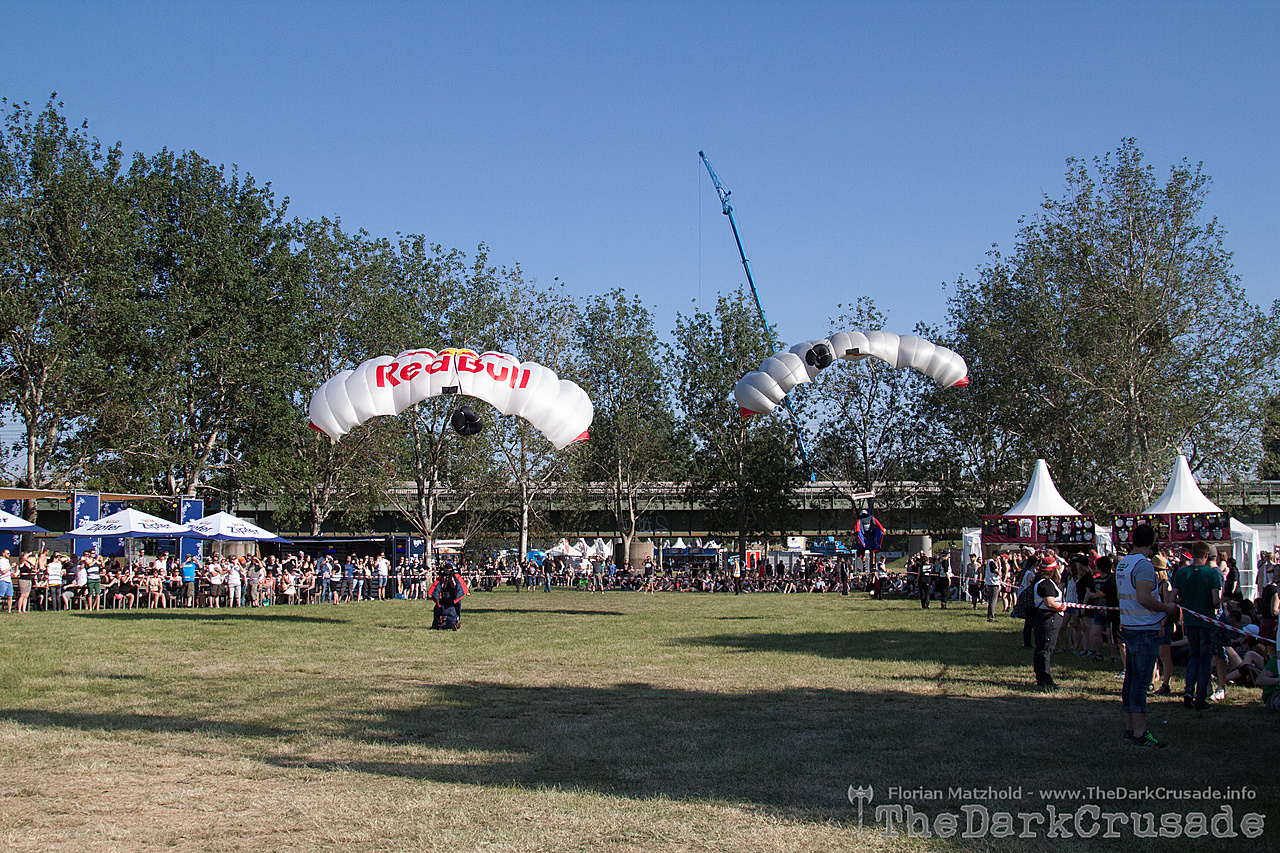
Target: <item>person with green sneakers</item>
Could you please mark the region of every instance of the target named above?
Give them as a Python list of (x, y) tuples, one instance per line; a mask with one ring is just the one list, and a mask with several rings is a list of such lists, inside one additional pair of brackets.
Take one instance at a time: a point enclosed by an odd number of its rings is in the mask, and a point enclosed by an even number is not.
[(1122, 707), (1126, 725), (1124, 738), (1138, 747), (1163, 749), (1167, 746), (1148, 731), (1145, 716), (1147, 694), (1159, 651), (1159, 637), (1163, 614), (1177, 615), (1179, 609), (1176, 604), (1162, 602), (1155, 594), (1157, 578), (1151, 559), (1156, 543), (1156, 532), (1150, 525), (1142, 524), (1134, 529), (1132, 537), (1132, 553), (1122, 559), (1116, 567), (1115, 576), (1125, 651), (1125, 670), (1122, 689)]

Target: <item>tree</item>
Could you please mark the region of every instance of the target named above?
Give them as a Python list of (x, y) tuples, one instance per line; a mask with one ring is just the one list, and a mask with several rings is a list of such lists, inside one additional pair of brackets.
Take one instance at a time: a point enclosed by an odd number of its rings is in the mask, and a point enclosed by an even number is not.
[[(797, 410), (804, 416), (812, 433), (812, 454), (814, 469), (836, 482), (849, 482), (851, 493), (876, 491), (884, 504), (891, 503), (897, 486), (905, 480), (918, 478), (920, 457), (927, 451), (932, 424), (921, 415), (920, 404), (932, 383), (916, 371), (896, 369), (878, 359), (840, 360), (818, 374), (812, 383), (796, 388)], [(886, 319), (870, 299), (863, 297), (831, 323), (831, 331), (862, 330), (883, 330)]]
[[(492, 348), (499, 338), (500, 306), (500, 271), (488, 264), (487, 250), (482, 244), (469, 264), (465, 254), (456, 250), (446, 251), (418, 235), (402, 236), (397, 243), (397, 289), (407, 300), (412, 310), (402, 316), (386, 318), (386, 335), (399, 343), (387, 351), (398, 352), (423, 345), (428, 348), (465, 347), (480, 350)], [(452, 411), (466, 399), (446, 396), (428, 399), (396, 416), (407, 444), (397, 462), (399, 471), (412, 483), (413, 493), (405, 498), (394, 492), (388, 493), (408, 520), (425, 536), (429, 549), (442, 523), (463, 511), (476, 495), (492, 493), (504, 484), (495, 463), (493, 430), (466, 437), (455, 434), (449, 423)], [(440, 502), (446, 490), (455, 499), (447, 509)]]
[[(574, 332), (578, 308), (564, 293), (562, 283), (546, 288), (525, 280), (518, 266), (501, 275), (502, 291), (498, 347), (524, 361), (533, 361), (551, 368), (564, 378), (574, 379), (573, 360), (575, 356)], [(515, 416), (496, 417), (493, 432), (498, 456), (513, 490), (516, 503), (519, 554), (523, 557), (530, 551), (530, 533), (544, 521), (536, 510), (537, 497), (545, 492), (555, 477), (560, 476), (562, 489), (569, 462), (576, 453), (576, 446), (559, 451), (525, 420)]]
[(132, 330), (119, 344), (127, 356), (120, 362), (131, 392), (111, 404), (85, 413), (91, 430), (105, 449), (96, 466), (99, 478), (116, 487), (156, 489), (161, 494), (191, 496), (217, 478), (234, 477), (241, 465), (239, 440), (247, 428), (288, 410), (288, 388), (278, 378), (288, 373), (288, 336), (299, 307), (283, 204), (277, 206), (269, 187), (258, 187), (252, 177), (212, 164), (192, 151), (177, 155), (165, 150), (150, 158), (137, 154), (127, 177), (128, 201), (139, 222), (141, 267), (134, 292), (120, 307), (129, 313)]
[(690, 316), (678, 315), (668, 359), (674, 367), (681, 426), (693, 451), (688, 481), (690, 494), (706, 506), (708, 527), (714, 532), (737, 535), (739, 560), (745, 559), (747, 536), (768, 536), (791, 528), (796, 514), (791, 493), (805, 477), (797, 462), (790, 429), (776, 410), (767, 417), (744, 419), (731, 395), (738, 378), (755, 369), (770, 353), (770, 345), (761, 331), (757, 314), (741, 290), (718, 297), (714, 315), (696, 311)]
[[(105, 150), (84, 124), (72, 129), (52, 99), (37, 117), (25, 105), (9, 104), (0, 143), (0, 411), (22, 425), (20, 485), (35, 489), (61, 486), (83, 477), (85, 464), (98, 450), (86, 432), (86, 415), (112, 400), (113, 367), (109, 344), (120, 330), (116, 310), (133, 274), (134, 223), (124, 199), (120, 175), (122, 156), (118, 145)], [(26, 515), (34, 521), (35, 503), (28, 501)]]
[(671, 477), (677, 466), (678, 447), (675, 431), (675, 419), (669, 404), (670, 388), (666, 374), (656, 358), (660, 348), (648, 307), (617, 289), (588, 300), (577, 324), (580, 382), (594, 404), (594, 419), (583, 459), (586, 479), (606, 486), (615, 527), (623, 542), (623, 552), (628, 558), (639, 519), (659, 494), (652, 486)]
[(298, 524), (316, 536), (330, 515), (339, 515), (353, 528), (367, 525), (367, 521), (392, 486), (395, 468), (386, 461), (398, 455), (403, 438), (394, 420), (379, 418), (358, 427), (337, 443), (308, 426), (308, 408), (315, 389), (342, 370), (383, 353), (383, 342), (371, 331), (385, 327), (387, 318), (409, 310), (394, 285), (395, 257), (387, 240), (373, 240), (364, 232), (346, 234), (337, 221), (294, 222), (296, 273), (301, 277), (303, 293), (294, 322), (276, 332), (288, 353), (288, 368), (276, 374), (290, 405), (259, 422), (245, 440), (245, 492), (256, 499), (274, 499), (278, 524)]
[(1259, 464), (1258, 475), (1260, 479), (1271, 480), (1280, 479), (1280, 395), (1271, 395), (1264, 404), (1264, 424), (1262, 432), (1262, 456)]
[(1096, 510), (1123, 511), (1146, 505), (1178, 452), (1186, 452), (1193, 467), (1215, 475), (1254, 469), (1261, 419), (1259, 400), (1274, 385), (1280, 348), (1280, 310), (1267, 315), (1248, 301), (1233, 271), (1218, 221), (1203, 214), (1210, 178), (1183, 160), (1162, 184), (1130, 138), (1115, 151), (1088, 164), (1070, 159), (1063, 198), (1045, 198), (1039, 213), (1021, 228), (1012, 257), (993, 251), (975, 283), (959, 281), (949, 317), (954, 347), (983, 370), (970, 370), (983, 391), (949, 398), (963, 412), (955, 426), (971, 428), (985, 422), (1026, 461), (1046, 457), (1065, 495)]

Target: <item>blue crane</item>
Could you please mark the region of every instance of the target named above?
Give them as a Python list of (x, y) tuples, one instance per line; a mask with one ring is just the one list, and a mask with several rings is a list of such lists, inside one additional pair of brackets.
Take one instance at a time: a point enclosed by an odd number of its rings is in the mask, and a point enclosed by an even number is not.
[[(766, 346), (775, 354), (780, 348), (775, 345), (776, 338), (768, 322), (753, 276), (750, 263), (745, 253), (733, 213), (733, 208), (729, 200), (730, 192), (724, 188), (704, 152), (699, 151), (699, 156), (709, 173), (722, 205), (722, 211), (729, 219), (735, 240), (751, 291), (762, 322)], [(816, 479), (804, 439), (789, 396), (782, 401), (791, 417), (794, 437), (811, 481)]]

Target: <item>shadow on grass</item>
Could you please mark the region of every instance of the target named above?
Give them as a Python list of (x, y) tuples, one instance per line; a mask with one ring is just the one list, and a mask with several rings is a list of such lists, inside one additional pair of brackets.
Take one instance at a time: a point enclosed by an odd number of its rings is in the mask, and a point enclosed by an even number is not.
[[(241, 747), (244, 757), (277, 767), (479, 786), (591, 791), (616, 796), (706, 801), (753, 806), (797, 819), (853, 823), (857, 818), (846, 797), (849, 786), (873, 785), (877, 803), (892, 802), (889, 787), (937, 789), (1021, 786), (1028, 792), (1018, 806), (1038, 807), (1037, 789), (1070, 787), (1060, 761), (1028, 757), (1071, 756), (1071, 777), (1101, 787), (1129, 787), (1156, 774), (1162, 785), (1192, 790), (1210, 783), (1250, 787), (1260, 794), (1248, 810), (1269, 813), (1280, 807), (1269, 761), (1239, 762), (1231, 751), (1212, 748), (1238, 734), (1239, 720), (1222, 715), (1191, 720), (1169, 737), (1195, 761), (1176, 761), (1119, 744), (1119, 702), (1046, 695), (967, 696), (905, 690), (777, 689), (731, 693), (627, 683), (599, 687), (510, 685), (466, 682), (433, 685), (416, 692), (374, 687), (356, 708), (345, 691), (303, 714), (291, 706), (285, 719), (239, 722), (178, 715), (128, 713), (100, 714), (0, 708), (0, 718), (35, 727), (63, 727), (88, 731), (185, 733), (255, 739)], [(1258, 712), (1264, 738), (1277, 727)], [(202, 751), (199, 740), (181, 748)], [(946, 802), (968, 802), (948, 793)]]
[(950, 665), (1025, 665), (1030, 670), (1030, 652), (1013, 643), (994, 647), (979, 634), (930, 630), (858, 630), (846, 631), (789, 633), (772, 632), (729, 634), (681, 638), (672, 641), (676, 645), (718, 648), (740, 653), (772, 652), (814, 656), (832, 659), (906, 662), (927, 661)]
[(227, 621), (231, 620), (304, 623), (346, 623), (345, 619), (289, 613), (275, 613), (276, 607), (264, 608), (237, 608), (217, 609), (184, 608), (164, 609), (140, 609), (74, 612), (76, 618), (127, 621)]
[(463, 609), (464, 614), (488, 613), (535, 614), (573, 615), (602, 616), (623, 616), (628, 615), (621, 611), (582, 609), (536, 608), (481, 607), (471, 606), (464, 602)]
[(56, 727), (87, 731), (177, 733), (187, 732), (214, 735), (250, 737), (280, 737), (297, 733), (285, 729), (258, 723), (211, 720), (185, 716), (133, 713), (88, 713), (51, 711), (9, 708), (0, 710), (0, 719), (35, 727)]
[[(1036, 789), (1064, 786), (1059, 762), (1026, 760), (1028, 755), (1072, 755), (1072, 767), (1091, 784), (1130, 785), (1147, 773), (1160, 772), (1162, 784), (1202, 785), (1206, 779), (1271, 791), (1266, 805), (1277, 805), (1269, 769), (1258, 765), (1243, 770), (1223, 754), (1171, 766), (1118, 743), (1119, 704), (1044, 694), (982, 697), (928, 694), (899, 690), (784, 689), (731, 694), (637, 684), (538, 687), (467, 683), (434, 686), (420, 706), (375, 712), (346, 730), (345, 737), (390, 749), (346, 758), (281, 752), (267, 759), (270, 764), (473, 785), (585, 790), (619, 796), (720, 801), (802, 813), (813, 819), (852, 820), (846, 793), (850, 785), (873, 785), (880, 798), (892, 787), (937, 789), (1024, 785), (1033, 801)], [(1228, 734), (1225, 720), (1218, 735), (1204, 730), (1185, 748), (1197, 750)], [(446, 751), (441, 757), (421, 752), (423, 748)], [(1046, 720), (1069, 720), (1071, 725), (1051, 725)]]

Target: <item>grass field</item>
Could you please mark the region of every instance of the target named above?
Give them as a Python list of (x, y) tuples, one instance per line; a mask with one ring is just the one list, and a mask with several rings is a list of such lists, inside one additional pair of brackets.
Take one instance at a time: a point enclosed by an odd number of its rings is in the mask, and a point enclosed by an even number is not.
[[(1060, 693), (1038, 693), (1013, 620), (988, 625), (981, 611), (825, 595), (606, 594), (500, 591), (469, 596), (460, 633), (428, 631), (429, 608), (408, 601), (250, 610), (38, 613), (0, 618), (0, 836), (10, 849), (50, 851), (181, 850), (721, 850), (725, 851), (1007, 849), (1280, 849), (1277, 723), (1261, 707), (1256, 690), (1233, 689), (1226, 702), (1199, 714), (1165, 698), (1150, 700), (1151, 729), (1174, 745), (1157, 753), (1124, 745), (1115, 670), (1062, 654), (1055, 659)], [(1021, 788), (1021, 800), (985, 801), (990, 812), (1069, 810), (1093, 801), (1104, 811), (1217, 814), (1224, 802), (1072, 800), (1039, 790), (1089, 788), (1251, 789), (1255, 798), (1230, 802), (1237, 830), (1246, 811), (1266, 816), (1262, 837), (1137, 840), (1124, 825), (1119, 839), (1066, 840), (1034, 839), (885, 838), (874, 808), (905, 801), (889, 788), (942, 790), (944, 800), (913, 802), (930, 819), (978, 801), (950, 789)], [(873, 788), (861, 833), (849, 786)]]

